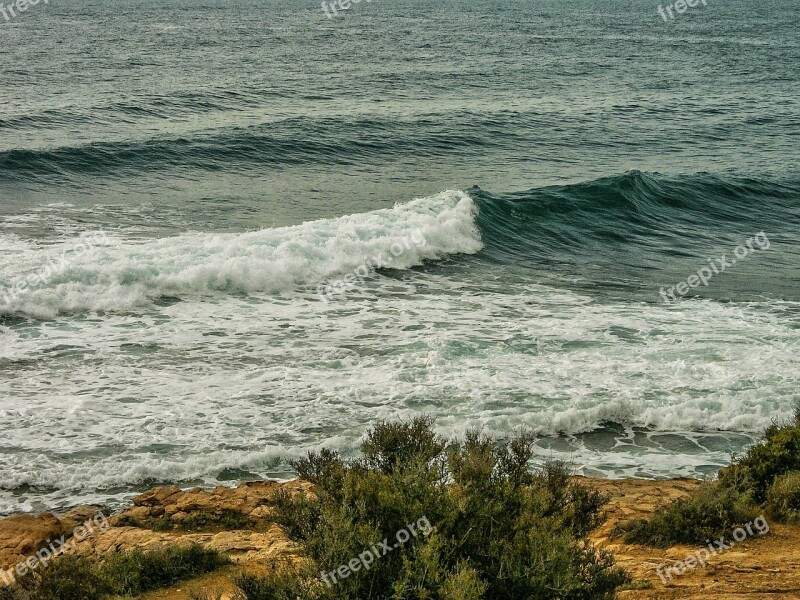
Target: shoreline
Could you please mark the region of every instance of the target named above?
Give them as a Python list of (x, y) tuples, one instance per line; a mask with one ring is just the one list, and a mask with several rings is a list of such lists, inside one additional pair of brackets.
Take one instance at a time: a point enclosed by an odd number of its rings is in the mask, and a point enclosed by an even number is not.
[[(108, 527), (72, 544), (68, 552), (97, 557), (120, 551), (195, 544), (230, 555), (232, 565), (174, 587), (143, 594), (142, 599), (187, 600), (192, 589), (219, 589), (220, 598), (235, 598), (233, 579), (240, 572), (261, 573), (277, 560), (296, 560), (300, 547), (287, 538), (279, 526), (269, 520), (272, 502), (279, 489), (291, 492), (310, 491), (311, 483), (296, 479), (285, 482), (261, 481), (243, 483), (234, 488), (218, 487), (210, 491), (199, 488), (182, 489), (175, 486), (156, 487), (136, 497), (130, 506), (108, 518)], [(629, 572), (634, 582), (633, 588), (616, 593), (621, 599), (694, 598), (798, 598), (800, 592), (800, 526), (772, 524), (768, 535), (748, 539), (727, 551), (711, 558), (706, 566), (688, 569), (681, 575), (666, 579), (656, 570), (682, 560), (697, 549), (681, 545), (665, 549), (629, 544), (611, 536), (612, 528), (621, 521), (649, 516), (658, 505), (689, 494), (700, 486), (701, 480), (685, 478), (658, 480), (628, 479), (603, 479), (575, 476), (576, 480), (590, 488), (608, 495), (605, 522), (589, 535), (589, 539), (595, 546), (610, 551), (619, 565)], [(50, 513), (13, 515), (0, 520), (0, 565), (5, 570), (32, 555), (49, 540), (62, 536), (97, 513), (100, 507), (77, 506), (58, 517)]]

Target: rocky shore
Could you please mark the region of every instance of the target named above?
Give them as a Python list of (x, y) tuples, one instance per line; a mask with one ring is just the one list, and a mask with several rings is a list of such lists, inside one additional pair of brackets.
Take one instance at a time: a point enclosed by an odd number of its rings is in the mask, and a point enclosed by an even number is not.
[[(125, 550), (196, 544), (228, 554), (233, 564), (210, 574), (173, 588), (159, 590), (139, 597), (143, 599), (185, 600), (200, 589), (211, 598), (232, 600), (235, 596), (234, 576), (243, 571), (259, 574), (275, 561), (297, 557), (299, 549), (270, 519), (275, 493), (282, 489), (291, 491), (310, 490), (309, 484), (296, 480), (282, 484), (268, 481), (245, 483), (235, 488), (220, 487), (210, 491), (199, 489), (182, 490), (175, 486), (155, 488), (135, 498), (131, 507), (109, 518), (107, 528), (97, 529), (81, 541), (74, 541), (65, 552), (97, 556)], [(636, 480), (607, 480), (580, 478), (581, 482), (609, 495), (606, 522), (591, 535), (592, 542), (612, 552), (618, 564), (627, 570), (634, 579), (634, 588), (617, 594), (620, 599), (705, 599), (711, 597), (725, 600), (744, 599), (800, 599), (800, 527), (772, 524), (767, 535), (749, 539), (711, 558), (706, 566), (688, 569), (681, 575), (662, 579), (655, 570), (682, 560), (697, 549), (686, 546), (676, 546), (665, 550), (623, 543), (610, 535), (615, 524), (629, 519), (649, 516), (658, 505), (688, 494), (699, 486), (699, 481), (686, 479), (658, 481)], [(13, 516), (0, 520), (0, 566), (7, 571), (62, 537), (68, 541), (76, 529), (99, 513), (100, 507), (80, 506), (60, 516), (50, 514)]]

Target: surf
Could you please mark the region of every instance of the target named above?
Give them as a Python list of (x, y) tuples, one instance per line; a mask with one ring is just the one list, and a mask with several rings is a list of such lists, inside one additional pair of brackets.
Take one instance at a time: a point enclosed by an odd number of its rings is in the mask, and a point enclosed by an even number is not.
[[(61, 312), (101, 310), (128, 310), (149, 305), (159, 298), (225, 294), (282, 293), (307, 285), (320, 283), (364, 268), (364, 275), (376, 271), (374, 256), (391, 256), (390, 269), (406, 270), (456, 254), (474, 254), (484, 246), (476, 223), (477, 207), (469, 195), (462, 191), (453, 190), (396, 205), (392, 208), (309, 222), (294, 226), (264, 229), (252, 232), (218, 234), (197, 232), (136, 243), (108, 233), (109, 244), (90, 247), (80, 253), (69, 253), (74, 240), (46, 247), (0, 237), (0, 290), (20, 290), (22, 282), (59, 256), (71, 255), (62, 267), (41, 285), (25, 288), (25, 293), (0, 295), (0, 313), (51, 317)], [(425, 244), (404, 244), (407, 239), (423, 239)], [(395, 252), (399, 244), (403, 252)]]

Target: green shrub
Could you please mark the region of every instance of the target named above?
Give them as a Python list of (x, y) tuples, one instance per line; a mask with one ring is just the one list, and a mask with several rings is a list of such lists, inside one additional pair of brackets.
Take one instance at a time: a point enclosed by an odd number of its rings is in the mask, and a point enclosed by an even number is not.
[(283, 488), (276, 492), (274, 499), (274, 521), (285, 528), (289, 537), (294, 540), (307, 540), (318, 527), (321, 516), (321, 504), (303, 494), (293, 494)]
[(40, 565), (36, 570), (16, 579), (13, 586), (0, 585), (0, 600), (101, 600), (110, 590), (97, 571), (96, 564), (86, 558), (73, 555), (66, 555), (52, 561), (46, 566)]
[(175, 528), (184, 531), (202, 531), (218, 529), (231, 530), (245, 529), (252, 526), (251, 520), (245, 515), (238, 511), (226, 509), (217, 514), (215, 513), (193, 513), (187, 519), (177, 520), (172, 519)]
[(619, 525), (615, 530), (615, 534), (623, 534), (625, 542), (651, 545), (664, 548), (679, 544), (703, 544), (709, 539), (717, 539), (721, 536), (727, 535), (737, 527), (753, 520), (760, 512), (750, 496), (735, 489), (722, 486), (716, 481), (702, 484), (700, 489), (688, 497), (678, 499), (664, 506), (658, 508), (648, 520), (634, 520)]
[(762, 441), (749, 448), (745, 455), (720, 472), (718, 481), (706, 484), (687, 498), (678, 499), (656, 510), (650, 519), (627, 522), (615, 527), (615, 533), (624, 536), (625, 541), (664, 547), (680, 543), (703, 544), (706, 540), (728, 534), (733, 529), (755, 518), (765, 509), (776, 520), (795, 520), (800, 514), (800, 467), (800, 408), (793, 419), (783, 425), (775, 423), (766, 430)]
[(87, 558), (71, 555), (67, 555), (54, 560), (46, 567), (42, 567), (35, 572), (36, 584), (30, 595), (30, 600), (52, 600), (56, 598), (60, 600), (98, 600), (104, 597), (110, 590), (95, 565)]
[[(533, 456), (533, 437), (524, 433), (507, 440), (495, 440), (473, 431), (460, 443), (448, 443), (434, 433), (431, 419), (419, 418), (407, 423), (379, 423), (369, 431), (362, 445), (362, 458), (348, 462), (332, 451), (312, 453), (294, 465), (299, 475), (314, 483), (315, 498), (284, 495), (275, 500), (276, 517), (291, 538), (302, 543), (309, 567), (276, 571), (263, 578), (243, 577), (239, 584), (249, 600), (294, 599), (490, 600), (511, 598), (587, 600), (612, 597), (614, 589), (629, 580), (606, 553), (594, 549), (585, 536), (601, 522), (604, 497), (577, 484), (563, 465), (554, 464), (532, 473), (528, 465)], [(414, 523), (419, 534), (387, 552), (381, 552), (369, 565), (342, 577), (334, 572), (385, 539), (392, 546), (397, 532), (408, 529)]]
[(800, 409), (798, 409), (793, 420), (783, 425), (775, 423), (766, 430), (762, 441), (749, 448), (743, 457), (736, 461), (734, 465), (719, 474), (722, 485), (739, 489), (745, 488), (751, 492), (755, 501), (761, 503), (766, 501), (768, 491), (777, 477), (792, 471), (800, 471)]
[(264, 576), (258, 577), (246, 574), (237, 578), (235, 583), (242, 592), (245, 600), (304, 600), (308, 598), (321, 599), (331, 597), (326, 595), (326, 591), (314, 578), (314, 573), (301, 566), (287, 564), (271, 565), (270, 571)]
[(800, 471), (793, 471), (777, 478), (768, 491), (767, 497), (766, 508), (770, 517), (776, 520), (798, 524), (800, 524)]
[(217, 529), (230, 530), (243, 529), (253, 526), (252, 521), (245, 515), (238, 511), (226, 509), (218, 513), (192, 513), (187, 519), (176, 520), (169, 516), (150, 518), (143, 522), (124, 514), (117, 522), (117, 526), (126, 526), (149, 529), (158, 532), (178, 530), (192, 532), (213, 530)]
[(465, 565), (460, 565), (442, 581), (440, 595), (443, 600), (479, 600), (483, 598), (488, 587), (486, 583), (481, 580), (476, 570), (472, 569)]
[(8, 586), (5, 584), (0, 584), (0, 600), (24, 600), (24, 591), (17, 586)]
[(227, 562), (217, 551), (205, 549), (198, 545), (183, 548), (174, 546), (145, 552), (137, 550), (111, 555), (105, 559), (101, 565), (102, 576), (113, 593), (120, 595), (138, 595), (150, 590), (171, 586), (180, 581), (213, 571)]
[(4, 584), (0, 585), (0, 600), (27, 600), (25, 596), (23, 595), (25, 592), (16, 586), (11, 587)]
[(0, 583), (0, 600), (30, 600), (30, 592), (35, 586), (35, 580), (32, 574), (30, 573), (23, 577), (17, 577), (13, 585), (7, 585), (4, 583)]
[(70, 555), (61, 556), (20, 579), (11, 587), (0, 587), (0, 600), (103, 600), (116, 595), (136, 595), (155, 589), (172, 585), (180, 581), (209, 572), (228, 562), (217, 552), (196, 546), (186, 548), (172, 547), (147, 552), (137, 551), (118, 553), (99, 561), (82, 556)]
[(144, 526), (142, 522), (136, 519), (129, 515), (121, 515), (116, 518), (115, 526), (120, 527), (130, 527), (143, 528)]
[(292, 463), (298, 477), (314, 484), (320, 490), (334, 497), (343, 489), (347, 470), (339, 454), (328, 449), (322, 449), (319, 453), (309, 452), (308, 457)]
[(433, 421), (431, 417), (419, 417), (409, 423), (401, 422), (389, 423), (381, 422), (368, 432), (366, 440), (362, 444), (363, 464), (366, 469), (390, 475), (410, 467), (428, 465), (440, 459), (446, 443), (436, 435), (432, 429)]

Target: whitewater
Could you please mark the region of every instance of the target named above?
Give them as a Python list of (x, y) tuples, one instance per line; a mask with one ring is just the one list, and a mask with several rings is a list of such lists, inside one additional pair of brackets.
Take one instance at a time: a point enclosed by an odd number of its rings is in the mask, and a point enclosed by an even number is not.
[[(241, 293), (290, 291), (303, 284), (320, 282), (368, 264), (371, 256), (392, 253), (392, 268), (405, 269), (452, 254), (477, 252), (483, 246), (474, 219), (477, 210), (471, 198), (463, 192), (449, 191), (434, 197), (417, 200), (364, 214), (310, 222), (301, 225), (233, 234), (194, 233), (137, 243), (102, 232), (84, 233), (79, 240), (66, 240), (46, 245), (9, 236), (0, 240), (0, 312), (52, 318), (61, 311), (102, 310), (127, 310), (144, 306), (162, 297), (209, 294), (214, 292)], [(24, 294), (12, 294), (29, 275), (47, 264), (58, 264), (62, 267), (43, 285), (29, 288)], [(71, 248), (84, 240), (102, 235), (104, 241), (79, 254)], [(426, 243), (407, 247), (397, 255), (391, 250), (411, 236), (423, 238)]]
[[(469, 192), (449, 191), (383, 209), (282, 227), (232, 234), (198, 232), (155, 238), (122, 230), (106, 232), (106, 244), (87, 245), (49, 280), (0, 307), (0, 369), (0, 428), (4, 433), (3, 471), (0, 475), (0, 512), (39, 510), (85, 501), (120, 503), (154, 482), (213, 485), (260, 477), (291, 478), (288, 461), (311, 449), (331, 446), (351, 455), (365, 429), (376, 420), (432, 414), (442, 435), (460, 436), (475, 426), (500, 436), (524, 426), (539, 434), (538, 456), (566, 460), (580, 473), (618, 477), (697, 476), (713, 472), (754, 439), (774, 418), (789, 414), (797, 397), (798, 343), (795, 327), (800, 304), (791, 300), (722, 303), (702, 297), (671, 303), (630, 301), (530, 277), (511, 261), (499, 265), (485, 254), (507, 255), (512, 244), (491, 239), (497, 224), (479, 225), (485, 208)], [(4, 233), (0, 237), (0, 271), (4, 288), (93, 235), (63, 220), (59, 231), (42, 242)], [(346, 274), (415, 232), (422, 232), (427, 244), (408, 246), (389, 269), (374, 269), (343, 297), (323, 302), (316, 293), (320, 283)]]

